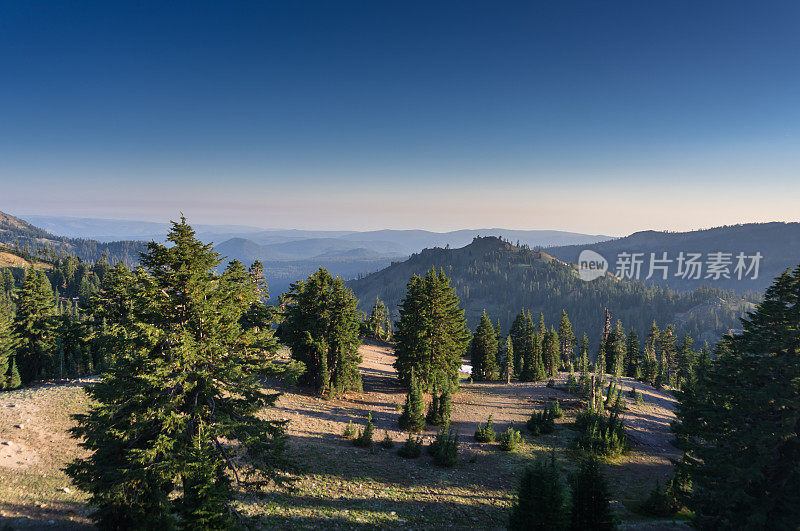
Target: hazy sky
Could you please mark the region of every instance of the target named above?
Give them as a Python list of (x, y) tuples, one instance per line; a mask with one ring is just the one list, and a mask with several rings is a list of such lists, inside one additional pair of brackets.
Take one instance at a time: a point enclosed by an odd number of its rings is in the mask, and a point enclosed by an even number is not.
[(680, 230), (750, 221), (800, 219), (800, 2), (664, 1), (384, 2), (47, 2), (0, 0), (0, 207), (1, 211), (163, 221), (183, 210), (192, 222), (326, 229), (417, 228), (440, 230), (471, 227), (546, 228), (621, 235), (644, 228)]

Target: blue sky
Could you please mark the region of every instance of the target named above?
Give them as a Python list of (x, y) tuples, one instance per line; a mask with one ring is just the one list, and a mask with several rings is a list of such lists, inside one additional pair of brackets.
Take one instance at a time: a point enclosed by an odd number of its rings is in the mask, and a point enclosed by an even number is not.
[(244, 223), (267, 227), (351, 229), (394, 228), (449, 229), (471, 227), (547, 228), (616, 235), (647, 228), (681, 230), (747, 221), (798, 220), (800, 210), (800, 40), (800, 2), (642, 2), (624, 2), (32, 2), (0, 1), (0, 211), (156, 220), (174, 218), (179, 210), (198, 223)]

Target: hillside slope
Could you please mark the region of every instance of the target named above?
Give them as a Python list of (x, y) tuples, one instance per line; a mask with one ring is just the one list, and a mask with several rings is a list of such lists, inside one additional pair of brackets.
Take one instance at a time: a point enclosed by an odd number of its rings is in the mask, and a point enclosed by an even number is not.
[[(666, 281), (658, 273), (648, 282), (684, 291), (707, 285), (740, 293), (748, 291), (760, 293), (770, 285), (773, 279), (785, 270), (800, 264), (800, 223), (771, 222), (735, 225), (688, 232), (670, 232), (642, 231), (623, 238), (587, 245), (577, 245), (548, 248), (546, 252), (571, 263), (576, 263), (580, 252), (585, 249), (591, 249), (602, 255), (609, 263), (610, 269), (615, 269), (619, 253), (644, 253), (645, 262), (643, 269), (646, 275), (650, 254), (654, 252), (659, 259), (665, 251), (668, 259), (676, 260), (680, 253), (701, 253), (705, 262), (709, 253), (731, 253), (730, 278), (706, 278), (707, 270), (703, 270), (698, 280), (676, 276), (678, 263), (672, 262)], [(752, 279), (752, 273), (739, 280), (733, 273), (736, 263), (736, 256), (740, 253), (750, 256), (758, 252), (764, 257), (760, 262), (758, 278)]]
[(591, 282), (584, 282), (578, 277), (575, 267), (552, 257), (546, 253), (512, 245), (497, 238), (475, 238), (472, 244), (459, 249), (427, 249), (403, 262), (396, 262), (386, 269), (349, 283), (361, 303), (361, 309), (367, 311), (377, 296), (384, 300), (397, 318), (397, 306), (404, 295), (407, 282), (413, 274), (423, 274), (432, 267), (442, 268), (450, 278), (465, 309), (470, 326), (475, 326), (482, 311), (486, 309), (492, 319), (501, 321), (503, 333), (507, 333), (514, 316), (524, 307), (537, 314), (544, 313), (547, 325), (557, 326), (562, 309), (567, 311), (573, 324), (573, 329), (578, 337), (585, 331), (593, 343), (599, 338), (603, 323), (603, 308), (608, 307), (615, 319), (621, 319), (626, 329), (632, 328), (643, 338), (654, 318), (660, 325), (674, 323), (679, 334), (690, 333), (697, 340), (714, 341), (722, 334), (739, 326), (738, 317), (752, 306), (740, 297), (715, 289), (703, 288), (684, 294), (658, 287), (649, 287), (640, 282), (621, 281), (609, 275)]
[(129, 265), (137, 264), (139, 259), (139, 252), (145, 250), (147, 243), (139, 241), (120, 241), (104, 243), (94, 240), (56, 236), (19, 218), (0, 212), (0, 243), (12, 248), (27, 249), (27, 253), (32, 254), (46, 250), (50, 252), (60, 253), (62, 251), (86, 261), (98, 261), (105, 255), (110, 263), (121, 261)]

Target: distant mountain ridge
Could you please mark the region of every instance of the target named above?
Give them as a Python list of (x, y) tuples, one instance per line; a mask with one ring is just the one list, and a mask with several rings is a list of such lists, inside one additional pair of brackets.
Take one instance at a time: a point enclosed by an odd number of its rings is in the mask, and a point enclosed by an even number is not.
[[(576, 263), (581, 252), (585, 249), (593, 250), (603, 256), (609, 263), (609, 269), (616, 269), (617, 260), (621, 253), (643, 253), (643, 281), (648, 272), (650, 253), (655, 253), (656, 258), (663, 258), (663, 253), (667, 252), (667, 259), (674, 262), (664, 264), (669, 267), (667, 280), (663, 280), (661, 270), (646, 282), (683, 291), (694, 289), (704, 284), (741, 293), (748, 291), (760, 293), (769, 286), (774, 278), (788, 268), (796, 267), (800, 260), (800, 222), (770, 222), (733, 225), (688, 232), (671, 232), (641, 231), (626, 237), (590, 244), (583, 244), (548, 248), (547, 252), (570, 263)], [(706, 278), (707, 268), (702, 270), (700, 279), (682, 278), (678, 273), (678, 256), (682, 252), (686, 255), (690, 253), (700, 253), (704, 263), (708, 261), (710, 253), (729, 253), (732, 263), (728, 268), (730, 278)], [(762, 255), (759, 265), (758, 278), (752, 279), (752, 273), (739, 280), (734, 273), (736, 257), (740, 252), (748, 256)]]

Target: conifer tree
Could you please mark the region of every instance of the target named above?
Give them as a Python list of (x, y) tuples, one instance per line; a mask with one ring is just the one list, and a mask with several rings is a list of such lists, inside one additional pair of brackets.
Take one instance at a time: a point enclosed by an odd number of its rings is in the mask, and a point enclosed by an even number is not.
[(375, 339), (387, 341), (391, 339), (391, 324), (388, 307), (378, 297), (371, 310), (364, 324), (368, 335)]
[(631, 330), (628, 335), (625, 355), (626, 375), (638, 379), (642, 378), (643, 370), (643, 360), (638, 336), (634, 330)]
[(489, 318), (484, 310), (479, 324), (472, 339), (470, 347), (472, 368), (472, 378), (476, 381), (491, 381), (496, 380), (498, 376), (497, 357), (497, 340), (496, 333)]
[(564, 506), (565, 498), (559, 471), (555, 463), (554, 455), (546, 462), (540, 455), (532, 466), (527, 467), (520, 482), (517, 502), (513, 508), (508, 527), (509, 529), (522, 531), (532, 529), (557, 531), (563, 529), (567, 520)]
[(525, 347), (529, 332), (529, 322), (532, 327), (532, 322), (530, 318), (530, 314), (523, 309), (515, 318), (513, 322), (509, 333), (509, 337), (512, 343), (512, 348), (514, 355), (514, 359), (513, 363), (514, 369), (514, 374), (521, 375), (523, 368), (523, 355), (525, 351)]
[[(11, 302), (4, 291), (0, 295), (0, 390), (9, 390), (18, 387), (20, 382), (15, 381), (14, 375), (16, 374), (18, 380), (18, 371), (16, 367), (16, 351), (18, 342), (14, 332), (11, 306)], [(12, 386), (13, 383), (17, 384)]]
[(510, 385), (514, 370), (514, 356), (513, 345), (511, 337), (507, 337), (505, 342), (501, 356), (505, 369), (506, 382)]
[(424, 390), (430, 390), (436, 381), (448, 381), (451, 389), (456, 390), (458, 383), (458, 375), (462, 358), (469, 344), (470, 335), (458, 297), (443, 271), (436, 272), (433, 268), (423, 277), (415, 275), (408, 282), (406, 297), (401, 303), (400, 317), (395, 334), (396, 347), (395, 351), (397, 358), (394, 364), (402, 384), (408, 387), (413, 369)]
[(215, 271), (221, 260), (211, 247), (198, 241), (184, 218), (169, 231), (169, 246), (151, 241), (144, 253), (131, 290), (131, 312), (118, 359), (110, 365), (98, 384), (85, 388), (95, 404), (87, 414), (75, 415), (78, 425), (71, 430), (91, 455), (77, 459), (65, 469), (78, 487), (90, 494), (90, 503), (96, 508), (99, 527), (109, 529), (132, 528), (232, 528), (238, 518), (233, 505), (234, 487), (258, 489), (282, 478), (275, 470), (284, 440), (283, 421), (265, 420), (260, 414), (264, 408), (273, 406), (278, 395), (263, 392), (258, 381), (275, 371), (270, 360), (278, 350), (262, 300), (267, 296), (262, 277), (235, 260), (220, 274)]
[(561, 320), (560, 321), (558, 331), (558, 335), (560, 342), (561, 366), (567, 366), (568, 363), (573, 361), (576, 339), (572, 329), (572, 325), (567, 314), (566, 310), (562, 310)]
[(657, 350), (660, 333), (659, 329), (655, 321), (653, 321), (645, 343), (644, 360), (643, 380), (652, 384), (654, 384), (658, 373), (658, 355)]
[(624, 358), (626, 350), (625, 339), (625, 334), (621, 322), (617, 320), (615, 328), (609, 333), (604, 344), (604, 354), (607, 371), (617, 377), (624, 375)]
[(555, 331), (551, 329), (550, 331), (545, 331), (542, 342), (542, 354), (545, 377), (553, 377), (559, 368), (558, 365), (560, 360), (558, 336)]
[(694, 341), (690, 335), (686, 334), (683, 338), (677, 349), (675, 358), (676, 372), (676, 386), (680, 388), (691, 380), (694, 367), (696, 354), (693, 349)]
[(675, 385), (675, 361), (677, 349), (676, 346), (676, 339), (674, 331), (674, 326), (670, 324), (665, 329), (661, 331), (658, 337), (658, 350), (660, 355), (659, 360), (659, 374), (661, 385)]
[(693, 379), (678, 392), (677, 422), (673, 423), (677, 444), (686, 453), (680, 467), (691, 481), (692, 487), (687, 506), (696, 513), (696, 524), (707, 529), (795, 529), (800, 519), (800, 366), (800, 266), (778, 276), (766, 291), (762, 302), (742, 322), (742, 333), (724, 337), (715, 349), (716, 360), (711, 362), (704, 353), (699, 356)]
[(572, 501), (571, 506), (571, 529), (576, 531), (583, 530), (608, 530), (615, 529), (613, 514), (610, 507), (610, 498), (607, 483), (600, 469), (600, 463), (596, 457), (591, 456), (581, 461), (579, 469), (573, 479), (571, 486)]
[(419, 432), (425, 428), (424, 403), (422, 392), (416, 375), (412, 369), (410, 381), (409, 390), (407, 394), (405, 405), (398, 421), (401, 429), (412, 432)]
[(16, 334), (20, 342), (16, 357), (16, 362), (24, 385), (38, 379), (53, 376), (52, 368), (56, 336), (54, 332), (55, 326), (55, 303), (52, 287), (49, 281), (43, 272), (37, 271), (32, 266), (28, 269), (17, 303), (15, 323)]
[(301, 381), (315, 387), (321, 395), (335, 396), (350, 390), (360, 391), (362, 387), (361, 376), (358, 368), (362, 358), (358, 351), (360, 344), (358, 336), (360, 321), (357, 308), (358, 301), (340, 278), (333, 278), (323, 267), (305, 280), (292, 284), (289, 292), (284, 297), (283, 342), (291, 348), (293, 358), (303, 363), (307, 370)]

